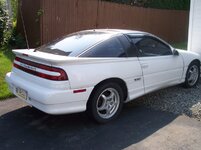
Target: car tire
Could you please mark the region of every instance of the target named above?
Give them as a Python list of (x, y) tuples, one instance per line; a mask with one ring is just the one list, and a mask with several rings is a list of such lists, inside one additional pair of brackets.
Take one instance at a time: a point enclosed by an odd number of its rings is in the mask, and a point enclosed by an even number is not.
[(186, 73), (186, 79), (185, 77), (184, 87), (186, 88), (190, 88), (195, 86), (199, 82), (200, 76), (200, 66), (198, 62), (192, 62), (189, 66)]
[(94, 90), (91, 95), (87, 104), (87, 109), (88, 113), (96, 122), (101, 123), (106, 123), (117, 118), (121, 111), (123, 106), (124, 94), (122, 89), (119, 84), (115, 83), (105, 83), (95, 88), (95, 92)]

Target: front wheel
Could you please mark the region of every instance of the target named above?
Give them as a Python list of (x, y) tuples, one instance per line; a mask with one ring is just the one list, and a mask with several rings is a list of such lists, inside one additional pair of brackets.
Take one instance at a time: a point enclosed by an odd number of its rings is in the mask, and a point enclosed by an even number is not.
[(114, 83), (106, 83), (108, 84), (104, 84), (98, 87), (95, 90), (89, 100), (87, 108), (91, 116), (99, 123), (105, 123), (110, 121), (116, 118), (119, 114), (122, 108), (123, 104), (123, 99), (124, 97), (122, 89), (118, 84)]
[(185, 80), (184, 85), (186, 88), (190, 88), (194, 86), (199, 82), (200, 74), (200, 67), (199, 63), (194, 62), (190, 64), (187, 71)]

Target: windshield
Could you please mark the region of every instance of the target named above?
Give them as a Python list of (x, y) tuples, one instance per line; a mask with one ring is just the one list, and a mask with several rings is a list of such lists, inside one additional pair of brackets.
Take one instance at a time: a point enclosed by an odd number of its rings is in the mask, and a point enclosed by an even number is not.
[(99, 42), (108, 39), (111, 35), (111, 34), (103, 32), (91, 31), (84, 31), (80, 32), (74, 33), (57, 40), (50, 43), (46, 45), (44, 45), (35, 50), (36, 51), (40, 51), (48, 53), (50, 53), (58, 55), (73, 56), (77, 56), (85, 50), (89, 48)]

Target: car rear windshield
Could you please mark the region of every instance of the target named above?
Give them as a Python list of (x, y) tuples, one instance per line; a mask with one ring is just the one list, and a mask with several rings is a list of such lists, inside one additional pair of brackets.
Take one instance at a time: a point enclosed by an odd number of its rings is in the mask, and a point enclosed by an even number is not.
[(79, 32), (71, 34), (60, 39), (58, 39), (54, 41), (42, 46), (35, 50), (35, 51), (39, 51), (53, 54), (60, 55), (69, 56), (73, 56), (71, 57), (77, 56), (87, 49), (99, 42), (100, 42), (107, 39), (111, 36), (111, 34), (103, 32), (91, 31), (81, 31), (83, 32)]

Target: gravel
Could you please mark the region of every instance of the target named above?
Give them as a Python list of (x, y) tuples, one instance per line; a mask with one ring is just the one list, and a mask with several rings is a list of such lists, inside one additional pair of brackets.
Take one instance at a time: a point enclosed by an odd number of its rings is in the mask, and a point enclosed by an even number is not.
[(184, 88), (180, 85), (175, 86), (164, 89), (148, 94), (133, 101), (128, 104), (129, 105), (144, 105), (150, 108), (152, 108), (156, 110), (159, 110), (171, 112), (175, 114), (183, 115), (183, 114), (196, 119), (199, 121), (201, 121), (201, 80), (196, 87), (185, 89), (187, 88)]

